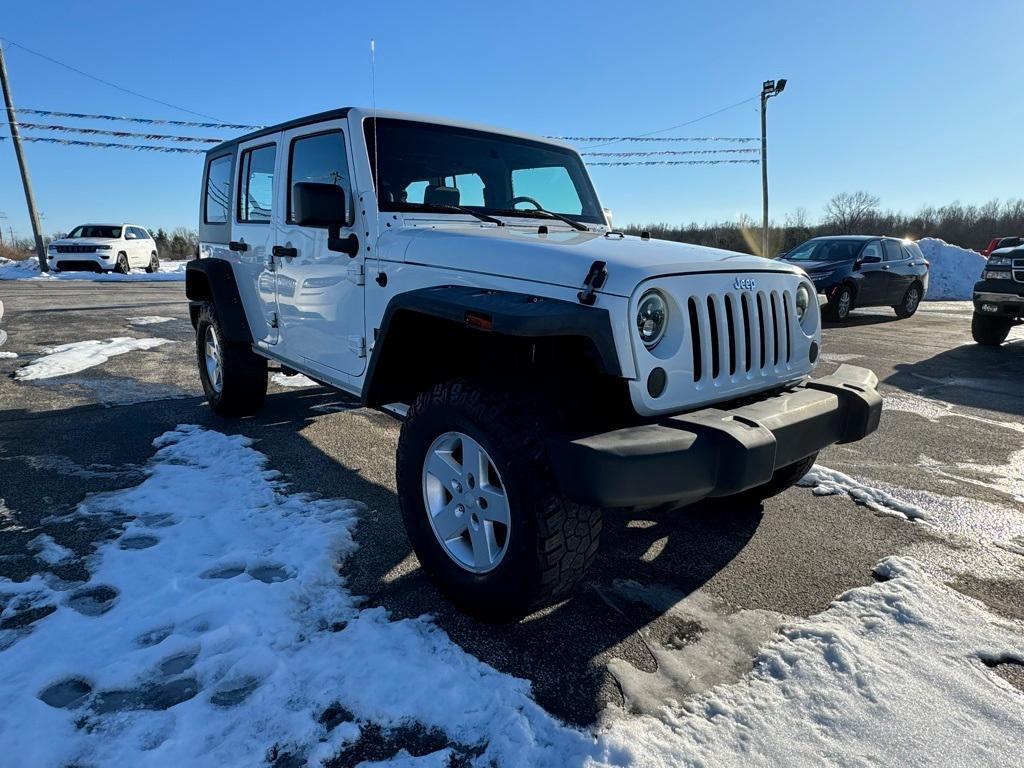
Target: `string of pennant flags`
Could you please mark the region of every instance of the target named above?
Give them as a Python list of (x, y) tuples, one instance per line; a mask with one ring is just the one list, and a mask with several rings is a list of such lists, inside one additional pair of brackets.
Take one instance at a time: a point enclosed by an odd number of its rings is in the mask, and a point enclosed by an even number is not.
[(21, 114), (62, 118), (131, 122), (140, 124), (159, 125), (172, 125), (184, 127), (232, 129), (237, 130), (258, 130), (265, 126), (212, 122), (184, 121), (178, 120), (143, 118), (102, 114), (90, 114), (22, 108), (18, 108), (14, 111)]
[(756, 153), (760, 150), (756, 148), (728, 148), (725, 149), (666, 150), (644, 151), (582, 152), (580, 154), (585, 157), (593, 156), (598, 157), (619, 157), (623, 158), (634, 157), (675, 156), (694, 155), (739, 154)]
[(194, 137), (167, 134), (126, 131), (117, 131), (73, 126), (24, 122), (18, 122), (20, 129), (107, 136), (119, 138), (153, 140), (176, 142), (184, 142), (207, 143), (213, 144), (223, 142), (224, 138)]
[[(143, 144), (128, 144), (67, 139), (52, 137), (28, 136), (21, 136), (21, 141), (55, 144), (66, 146), (74, 146), (109, 149), (113, 148), (136, 151), (149, 151), (179, 154), (204, 154), (207, 150), (187, 147), (173, 147)], [(0, 140), (6, 140), (10, 137), (0, 136)]]
[(595, 162), (585, 161), (588, 166), (687, 166), (710, 165), (735, 165), (748, 164), (757, 165), (761, 161), (757, 159), (708, 159), (704, 160), (679, 160), (619, 161), (601, 161)]
[(731, 142), (736, 143), (759, 142), (759, 137), (723, 137), (705, 136), (683, 137), (640, 136), (550, 136), (548, 138), (574, 142)]

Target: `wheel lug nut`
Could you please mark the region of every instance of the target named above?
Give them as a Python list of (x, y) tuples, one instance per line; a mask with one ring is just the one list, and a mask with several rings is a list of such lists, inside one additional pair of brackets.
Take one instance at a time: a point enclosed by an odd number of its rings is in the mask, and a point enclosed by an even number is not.
[(455, 510), (455, 513), (457, 517), (461, 517), (465, 512), (465, 508), (462, 504), (458, 504)]

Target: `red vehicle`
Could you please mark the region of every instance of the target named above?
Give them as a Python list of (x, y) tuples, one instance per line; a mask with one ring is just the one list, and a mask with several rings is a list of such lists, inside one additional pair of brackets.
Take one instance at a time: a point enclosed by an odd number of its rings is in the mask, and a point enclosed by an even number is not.
[(1004, 237), (1002, 238), (993, 238), (985, 249), (980, 253), (987, 258), (991, 252), (1000, 248), (1011, 247), (1016, 247), (1024, 244), (1024, 237)]

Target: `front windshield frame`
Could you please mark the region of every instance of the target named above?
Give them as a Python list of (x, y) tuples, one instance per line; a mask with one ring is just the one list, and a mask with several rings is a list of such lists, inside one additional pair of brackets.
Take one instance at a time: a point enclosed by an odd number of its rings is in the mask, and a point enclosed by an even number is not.
[[(859, 240), (853, 240), (842, 238), (821, 238), (806, 241), (788, 252), (785, 257), (786, 261), (799, 262), (837, 262), (855, 260), (867, 244), (876, 241), (871, 239)], [(835, 244), (848, 244), (852, 246), (852, 255), (844, 255), (836, 257), (826, 258), (819, 254), (820, 246), (827, 246)], [(804, 248), (813, 245), (806, 256), (802, 256), (799, 252)]]
[[(67, 236), (68, 239), (92, 238), (107, 239), (116, 239), (120, 238), (122, 231), (122, 227), (113, 225), (78, 225)], [(85, 234), (89, 230), (101, 230), (101, 233), (92, 232)]]
[[(383, 169), (385, 163), (381, 151), (375, 151), (374, 119), (377, 120), (376, 134), (381, 136), (381, 148), (386, 147), (382, 133), (395, 127), (408, 126), (418, 130), (460, 135), (470, 139), (507, 143), (519, 149), (534, 148), (561, 162), (518, 167), (506, 166), (511, 191), (511, 175), (514, 171), (530, 168), (565, 168), (580, 206), (580, 212), (567, 212), (553, 208), (548, 209), (583, 224), (607, 225), (603, 209), (582, 159), (573, 149), (559, 145), (500, 133), (430, 122), (395, 118), (364, 117), (363, 130), (374, 187), (378, 197), (379, 211), (386, 212), (426, 213), (456, 213), (425, 202), (389, 200), (377, 190), (378, 182), (382, 189), (387, 189), (388, 180), (382, 175), (378, 180), (376, 166), (378, 160)], [(551, 220), (543, 211), (533, 208), (513, 208), (490, 205), (479, 205), (459, 201), (460, 207), (493, 216), (516, 217)], [(459, 172), (454, 175), (478, 174), (483, 168), (473, 167), (470, 160), (466, 167), (448, 170)], [(400, 179), (420, 183), (424, 180), (412, 176)], [(408, 183), (405, 187), (395, 186), (403, 191), (408, 190)], [(450, 172), (438, 178), (448, 178), (452, 176)]]

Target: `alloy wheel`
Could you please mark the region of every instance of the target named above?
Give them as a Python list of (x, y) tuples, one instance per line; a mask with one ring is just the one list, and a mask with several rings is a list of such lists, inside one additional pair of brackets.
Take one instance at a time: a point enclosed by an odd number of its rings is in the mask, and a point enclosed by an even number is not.
[(204, 343), (204, 351), (206, 371), (209, 382), (215, 393), (220, 394), (223, 388), (223, 370), (222, 353), (218, 337), (215, 328), (211, 325), (206, 328)]

